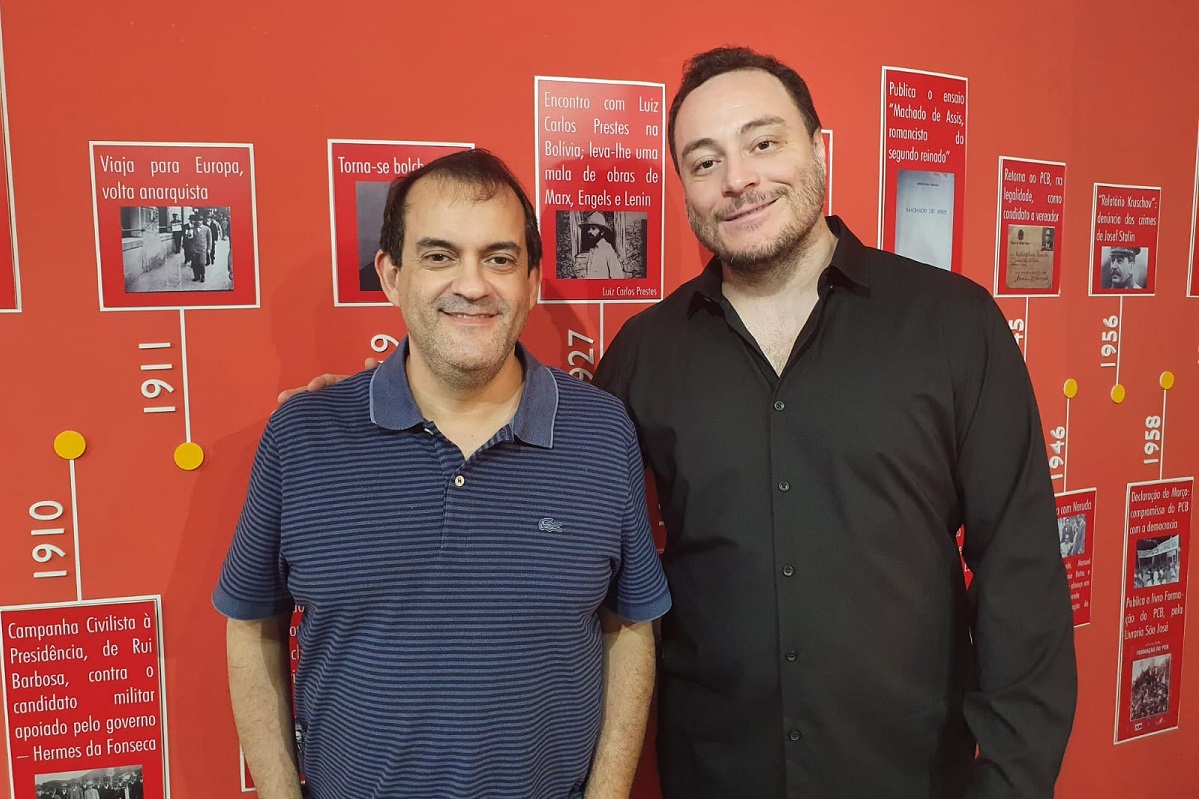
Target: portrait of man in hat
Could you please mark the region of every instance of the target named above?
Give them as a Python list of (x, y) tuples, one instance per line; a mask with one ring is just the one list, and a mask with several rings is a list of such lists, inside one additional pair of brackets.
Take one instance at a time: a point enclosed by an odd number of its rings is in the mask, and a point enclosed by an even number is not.
[(576, 272), (577, 276), (590, 279), (623, 279), (627, 277), (625, 269), (617, 253), (615, 233), (605, 217), (601, 212), (596, 211), (588, 215), (579, 224), (580, 232), (579, 249), (575, 256)]
[(1105, 264), (1100, 286), (1106, 290), (1118, 291), (1141, 290), (1146, 289), (1146, 270), (1147, 252), (1144, 261), (1139, 257), (1143, 248), (1119, 246), (1104, 249), (1103, 260)]

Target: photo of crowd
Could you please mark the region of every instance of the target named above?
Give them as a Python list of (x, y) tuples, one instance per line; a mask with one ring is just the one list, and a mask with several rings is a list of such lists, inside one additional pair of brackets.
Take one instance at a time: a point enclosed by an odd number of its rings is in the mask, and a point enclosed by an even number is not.
[(36, 795), (38, 799), (144, 799), (143, 766), (137, 765), (93, 770), (42, 774), (35, 777)]
[(1178, 582), (1180, 565), (1180, 535), (1167, 537), (1139, 539), (1136, 543), (1136, 565), (1134, 575), (1134, 588), (1138, 589)]
[(1169, 709), (1169, 698), (1171, 655), (1167, 654), (1134, 661), (1132, 670), (1133, 676), (1131, 690), (1130, 720), (1136, 720), (1166, 713)]

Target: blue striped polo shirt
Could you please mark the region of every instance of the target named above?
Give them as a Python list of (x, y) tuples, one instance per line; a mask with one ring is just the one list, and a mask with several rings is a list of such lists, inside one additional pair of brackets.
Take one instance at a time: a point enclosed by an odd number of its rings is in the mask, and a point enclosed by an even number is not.
[(296, 396), (272, 414), (257, 450), (245, 504), (213, 598), (216, 609), (233, 619), (258, 620), (306, 607), (298, 635), (302, 654), (296, 680), (296, 713), (303, 735), (303, 769), (313, 798), (494, 797), (565, 799), (580, 792), (587, 777), (602, 714), (602, 639), (596, 610), (602, 606), (630, 621), (651, 621), (669, 609), (670, 599), (648, 526), (642, 460), (634, 429), (619, 399), (540, 363), (518, 343), (517, 352), (526, 370), (523, 394), (513, 419), (468, 459), (417, 410), (405, 372), (406, 343), (380, 367), (318, 392)]

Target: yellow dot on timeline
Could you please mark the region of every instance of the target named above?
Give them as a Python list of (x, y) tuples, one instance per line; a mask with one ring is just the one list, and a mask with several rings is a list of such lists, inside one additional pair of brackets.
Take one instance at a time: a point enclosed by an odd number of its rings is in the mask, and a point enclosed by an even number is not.
[(1111, 390), (1111, 400), (1117, 404), (1122, 403), (1126, 396), (1126, 392), (1125, 387), (1120, 384), (1115, 384)]
[(75, 460), (83, 454), (86, 448), (86, 441), (80, 433), (72, 430), (66, 430), (57, 435), (54, 440), (54, 451), (60, 457), (67, 460)]
[(204, 462), (204, 451), (199, 445), (193, 442), (184, 442), (175, 449), (174, 456), (174, 460), (177, 466), (183, 470), (190, 471), (197, 469)]
[(1071, 399), (1077, 395), (1078, 389), (1078, 385), (1076, 379), (1070, 378), (1065, 381), (1063, 388), (1063, 393), (1066, 398)]
[(1162, 373), (1159, 379), (1159, 384), (1164, 390), (1168, 390), (1172, 388), (1174, 384), (1175, 378), (1174, 374), (1168, 370)]

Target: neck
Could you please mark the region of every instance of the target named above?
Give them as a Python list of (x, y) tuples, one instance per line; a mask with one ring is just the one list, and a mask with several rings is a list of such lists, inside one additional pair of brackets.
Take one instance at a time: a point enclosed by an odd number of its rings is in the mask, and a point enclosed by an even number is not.
[(815, 291), (820, 275), (829, 264), (838, 241), (822, 215), (812, 227), (808, 235), (797, 249), (774, 261), (763, 264), (753, 270), (733, 269), (722, 262), (722, 283), (725, 294), (732, 300), (734, 296), (757, 300), (806, 294)]
[(469, 457), (473, 452), (513, 418), (521, 398), (524, 381), (524, 368), (514, 351), (493, 374), (439, 374), (410, 346), (406, 369), (414, 401), (424, 417), (434, 422), (439, 430), (462, 451), (464, 457)]

